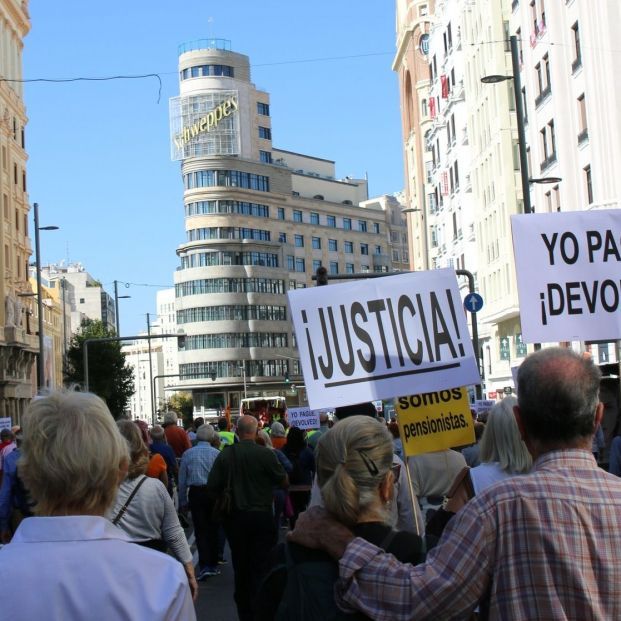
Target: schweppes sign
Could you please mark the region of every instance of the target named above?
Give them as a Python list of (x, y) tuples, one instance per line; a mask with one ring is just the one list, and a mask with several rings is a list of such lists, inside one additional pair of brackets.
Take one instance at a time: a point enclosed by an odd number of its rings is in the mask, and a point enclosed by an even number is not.
[(238, 110), (238, 102), (236, 97), (231, 97), (221, 103), (202, 117), (191, 124), (183, 127), (179, 133), (174, 138), (174, 142), (177, 149), (182, 150), (191, 140), (204, 133), (208, 133), (216, 129), (221, 121)]

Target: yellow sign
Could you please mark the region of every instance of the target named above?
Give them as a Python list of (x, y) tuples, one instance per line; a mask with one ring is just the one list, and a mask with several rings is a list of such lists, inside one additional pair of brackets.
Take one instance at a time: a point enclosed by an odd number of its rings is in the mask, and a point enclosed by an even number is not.
[(474, 430), (467, 389), (464, 387), (397, 398), (395, 406), (405, 456), (410, 456), (475, 443)]
[(229, 116), (238, 109), (238, 102), (233, 96), (223, 102), (191, 125), (183, 127), (181, 131), (174, 139), (176, 147), (180, 149), (192, 139), (202, 133), (208, 132), (216, 128), (219, 122), (224, 118)]

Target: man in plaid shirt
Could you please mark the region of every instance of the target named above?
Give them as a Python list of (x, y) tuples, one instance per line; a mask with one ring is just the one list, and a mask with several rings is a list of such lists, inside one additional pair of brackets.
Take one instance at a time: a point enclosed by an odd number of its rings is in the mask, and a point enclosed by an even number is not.
[(309, 547), (323, 548), (339, 561), (340, 580), (337, 586), (337, 602), (346, 609), (356, 609), (377, 620), (464, 619), (480, 605), (482, 617), (497, 620), (621, 620), (621, 479), (599, 469), (591, 452), (591, 440), (604, 408), (598, 399), (600, 372), (593, 362), (567, 349), (548, 348), (529, 355), (518, 371), (518, 404), (514, 412), (524, 440), (534, 459), (532, 474), (513, 478), (492, 485), (465, 505), (449, 523), (438, 546), (431, 551), (425, 563), (416, 567), (400, 563), (371, 544), (359, 538), (320, 511), (312, 510), (301, 516), (291, 539)]

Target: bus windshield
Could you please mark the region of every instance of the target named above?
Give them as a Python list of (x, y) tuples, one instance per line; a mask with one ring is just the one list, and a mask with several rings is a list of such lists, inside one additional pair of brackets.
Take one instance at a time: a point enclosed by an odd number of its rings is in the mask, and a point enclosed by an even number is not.
[(264, 424), (270, 424), (285, 417), (286, 407), (286, 402), (285, 397), (279, 396), (265, 397), (245, 398), (240, 401), (240, 415), (252, 415)]

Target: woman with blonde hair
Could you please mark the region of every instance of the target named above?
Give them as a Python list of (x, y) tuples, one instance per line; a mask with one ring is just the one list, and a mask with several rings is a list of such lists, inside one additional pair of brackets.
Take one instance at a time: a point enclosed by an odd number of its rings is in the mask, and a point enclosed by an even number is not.
[[(152, 621), (193, 620), (195, 615), (187, 579), (179, 563), (168, 556), (133, 544), (124, 533), (110, 524), (104, 515), (114, 500), (119, 483), (125, 476), (128, 464), (128, 448), (104, 402), (92, 393), (58, 392), (33, 400), (24, 416), (22, 453), (19, 465), (20, 476), (35, 502), (35, 516), (22, 521), (11, 542), (0, 550), (0, 584), (13, 595), (2, 603), (2, 619), (87, 619), (97, 621), (113, 619), (148, 619)], [(36, 575), (36, 593), (28, 588)]]
[(121, 420), (117, 425), (128, 446), (130, 458), (128, 468), (127, 477), (120, 485), (114, 506), (107, 516), (114, 524), (124, 531), (135, 543), (164, 552), (169, 548), (174, 556), (184, 567), (192, 593), (195, 597), (198, 591), (191, 551), (177, 515), (174, 505), (166, 488), (160, 480), (145, 476), (150, 458), (149, 451), (142, 439), (139, 428), (130, 420)]
[[(317, 477), (325, 509), (336, 519), (353, 530), (354, 534), (393, 554), (400, 561), (415, 564), (422, 562), (425, 557), (422, 538), (413, 533), (393, 530), (389, 523), (389, 507), (393, 499), (393, 445), (391, 435), (384, 424), (371, 417), (356, 415), (342, 420), (320, 438), (317, 447)], [(286, 556), (287, 577), (284, 592), (278, 611), (278, 618), (287, 618), (287, 608), (293, 605), (309, 612), (309, 618), (341, 619), (332, 595), (334, 583), (338, 577), (338, 565), (326, 554), (290, 542), (281, 554)], [(350, 619), (367, 618), (358, 615), (343, 617)], [(277, 600), (270, 602), (275, 609)]]

